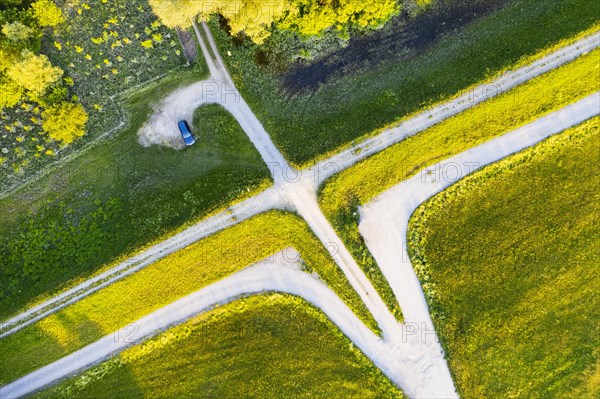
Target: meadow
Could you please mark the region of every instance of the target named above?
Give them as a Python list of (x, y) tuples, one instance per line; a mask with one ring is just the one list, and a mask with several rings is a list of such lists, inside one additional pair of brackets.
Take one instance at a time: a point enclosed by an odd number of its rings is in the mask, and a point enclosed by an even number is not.
[[(384, 63), (364, 69), (352, 69), (320, 86), (317, 90), (290, 94), (282, 89), (281, 71), (261, 65), (260, 60), (268, 59), (274, 48), (285, 48), (292, 41), (278, 35), (275, 43), (266, 42), (262, 47), (228, 36), (225, 29), (214, 21), (212, 26), (222, 54), (230, 52), (235, 56), (224, 57), (234, 81), (281, 151), (292, 164), (304, 167), (327, 155), (388, 125), (424, 107), (451, 97), (458, 92), (515, 66), (532, 56), (544, 54), (558, 42), (578, 36), (591, 29), (597, 29), (600, 11), (593, 0), (516, 0), (506, 6), (451, 33), (440, 36), (431, 46), (406, 56), (405, 52), (399, 52), (400, 61), (391, 59)], [(282, 56), (296, 57), (295, 52), (281, 50)], [(290, 59), (283, 59), (284, 67), (290, 63)]]
[(448, 356), (450, 369), (462, 398), (496, 397), (511, 398), (591, 398), (599, 395), (598, 347), (600, 342), (594, 323), (600, 316), (597, 292), (599, 280), (594, 270), (598, 263), (599, 232), (597, 222), (600, 179), (596, 171), (596, 161), (600, 156), (598, 144), (600, 118), (597, 117), (467, 177), (422, 205), (412, 217), (408, 234), (410, 256), (421, 281), (429, 281), (427, 296), (436, 328)]
[[(11, 314), (180, 229), (271, 184), (267, 168), (235, 120), (217, 105), (198, 109), (193, 128), (199, 143), (181, 152), (159, 147), (141, 148), (135, 134), (151, 113), (152, 104), (180, 86), (206, 78), (207, 70), (202, 60), (183, 68), (184, 60), (173, 33), (157, 23), (143, 0), (126, 3), (109, 0), (111, 5), (94, 14), (86, 3), (70, 2), (73, 27), (45, 40), (46, 53), (72, 77), (71, 89), (90, 110), (90, 140), (126, 120), (127, 126), (55, 168), (43, 178), (0, 200), (0, 287), (0, 318)], [(445, 269), (435, 272), (437, 260), (460, 262), (467, 252), (451, 251), (448, 260), (433, 250), (444, 238), (412, 222), (413, 254), (428, 259), (421, 268), (440, 282), (430, 304), (463, 397), (519, 397), (545, 391), (556, 397), (583, 397), (595, 395), (592, 345), (584, 325), (597, 307), (589, 288), (595, 285), (590, 274), (597, 237), (585, 215), (599, 181), (584, 168), (589, 157), (598, 157), (590, 137), (598, 132), (588, 124), (553, 143), (542, 158), (556, 157), (559, 167), (555, 174), (530, 154), (533, 169), (520, 169), (534, 177), (535, 189), (554, 200), (546, 204), (519, 181), (496, 182), (519, 208), (498, 208), (501, 216), (463, 217), (481, 230), (489, 222), (495, 243), (476, 242), (469, 253), (494, 260), (505, 274), (482, 268), (483, 281), (463, 265), (460, 271), (469, 288)], [(338, 76), (315, 91), (291, 95), (282, 90), (280, 75), (257, 63), (258, 47), (231, 37), (213, 21), (212, 26), (232, 77), (285, 156), (296, 165), (307, 165), (429, 105), (448, 99), (466, 88), (549, 52), (561, 41), (572, 40), (597, 29), (600, 11), (590, 0), (516, 0), (509, 5), (437, 40), (436, 44), (400, 62), (392, 62)], [(271, 307), (254, 298), (224, 307), (177, 328), (41, 395), (47, 397), (140, 395), (156, 389), (165, 397), (207, 392), (216, 397), (232, 397), (241, 387), (254, 395), (273, 397), (318, 397), (322, 393), (352, 397), (401, 397), (395, 388), (319, 313), (299, 300), (274, 296)], [(306, 225), (295, 216), (272, 211), (202, 240), (1, 341), (2, 360), (12, 368), (0, 367), (0, 385), (72, 352), (173, 301), (291, 245), (299, 249), (307, 270), (315, 270), (373, 331), (377, 328), (360, 299)], [(504, 133), (598, 90), (598, 50), (393, 146), (332, 178), (321, 190), (319, 203), (396, 318), (402, 319), (399, 305), (357, 231), (357, 206), (430, 165)], [(532, 225), (516, 232), (528, 246), (523, 248), (500, 220), (510, 220), (511, 211)], [(429, 215), (444, 213), (430, 206), (425, 216), (439, 230), (466, 228)], [(463, 213), (475, 210), (474, 201), (489, 211), (485, 196), (464, 198)], [(482, 181), (475, 186), (502, 205), (507, 202)], [(561, 202), (549, 183), (558, 181), (568, 193)], [(494, 251), (499, 248), (511, 248), (510, 263)], [(268, 356), (263, 348), (272, 345), (283, 358)], [(34, 109), (20, 108), (18, 118), (29, 118)], [(517, 188), (526, 190), (528, 202), (519, 201)], [(563, 180), (579, 172), (588, 181)], [(466, 288), (463, 296), (451, 298), (451, 290)], [(541, 250), (554, 245), (558, 252), (551, 256)], [(580, 205), (565, 212), (566, 199)], [(547, 303), (548, 313), (529, 311)], [(77, 152), (87, 142), (83, 139), (71, 148)], [(235, 364), (224, 353), (235, 349)], [(551, 222), (540, 221), (539, 214), (552, 216)], [(224, 377), (235, 378), (236, 385), (223, 382)], [(530, 364), (536, 364), (535, 375), (528, 374)], [(565, 292), (575, 293), (554, 303)], [(574, 268), (551, 268), (572, 263)], [(178, 384), (164, 383), (179, 377)]]
[(225, 110), (216, 106), (204, 106), (197, 111), (195, 129), (198, 140), (196, 145), (181, 151), (155, 146), (144, 149), (137, 141), (137, 131), (151, 113), (151, 102), (185, 83), (199, 78), (196, 73), (176, 74), (137, 93), (128, 99), (127, 108), (132, 117), (129, 128), (104, 140), (72, 160), (62, 164), (45, 178), (26, 186), (10, 196), (0, 200), (0, 255), (3, 259), (0, 286), (0, 316), (7, 316), (35, 300), (39, 295), (53, 293), (70, 280), (87, 276), (124, 254), (131, 253), (242, 197), (248, 196), (270, 184), (269, 171), (236, 120)]
[(358, 230), (358, 206), (365, 204), (384, 191), (418, 173), (430, 165), (469, 149), (580, 99), (598, 90), (600, 86), (598, 75), (600, 68), (600, 50), (596, 50), (566, 65), (538, 77), (495, 98), (489, 100), (418, 134), (404, 140), (334, 176), (323, 185), (318, 196), (321, 208), (391, 309), (400, 315), (396, 299), (363, 241)]
[(81, 398), (196, 397), (225, 399), (245, 397), (266, 398), (327, 398), (337, 397), (363, 399), (404, 398), (402, 394), (322, 313), (299, 298), (274, 294), (243, 299), (201, 315), (182, 325), (173, 328), (140, 345), (131, 348), (114, 358), (35, 396), (39, 398)]
[(202, 240), (168, 256), (137, 272), (1, 340), (0, 347), (3, 362), (12, 366), (0, 368), (0, 384), (7, 383), (89, 344), (182, 297), (202, 288), (288, 247), (292, 246), (300, 252), (306, 272), (316, 272), (329, 287), (336, 292), (366, 325), (377, 332), (376, 323), (355, 291), (325, 249), (303, 221), (294, 215), (280, 212), (262, 214)]
[[(97, 74), (108, 66), (102, 59), (101, 68), (75, 78), (73, 88), (93, 92), (93, 87), (109, 85), (114, 90), (135, 91), (125, 99), (125, 119), (129, 120), (128, 127), (59, 166), (43, 178), (0, 201), (0, 253), (10, 261), (4, 266), (0, 302), (0, 316), (6, 316), (29, 304), (42, 294), (55, 292), (71, 279), (84, 277), (121, 256), (128, 254), (215, 210), (226, 203), (268, 185), (268, 175), (257, 154), (249, 157), (251, 146), (241, 131), (233, 142), (244, 143), (243, 157), (233, 158), (228, 144), (213, 142), (214, 148), (192, 148), (182, 153), (162, 148), (140, 149), (135, 140), (135, 133), (149, 114), (151, 103), (180, 85), (199, 80), (206, 76), (206, 67), (200, 59), (192, 67), (172, 72), (164, 79), (142, 89), (134, 85), (152, 77), (148, 75), (127, 78), (131, 73), (111, 73), (108, 80)], [(327, 140), (345, 140), (346, 133), (359, 136), (398, 118), (423, 104), (414, 93), (396, 93), (394, 87), (399, 84), (408, 91), (412, 87), (401, 80), (411, 72), (433, 73), (443, 66), (445, 86), (433, 84), (433, 88), (449, 95), (469, 83), (494, 73), (487, 63), (493, 60), (504, 67), (535, 50), (592, 26), (589, 15), (579, 15), (586, 1), (560, 1), (553, 6), (555, 11), (564, 9), (564, 16), (578, 16), (557, 28), (553, 19), (533, 33), (526, 31), (533, 38), (525, 43), (526, 34), (519, 30), (535, 16), (549, 18), (549, 8), (523, 0), (516, 2), (525, 12), (503, 33), (511, 37), (511, 43), (522, 43), (485, 60), (473, 58), (474, 67), (486, 63), (485, 71), (464, 80), (471, 68), (452, 69), (453, 58), (439, 59), (451, 52), (460, 56), (462, 51), (478, 55), (479, 37), (492, 41), (493, 29), (517, 12), (513, 4), (444, 39), (424, 54), (401, 63), (384, 65), (369, 72), (359, 72), (335, 82), (308, 96), (282, 97), (274, 85), (270, 95), (255, 95), (263, 84), (276, 81), (258, 67), (252, 55), (254, 47), (235, 47), (219, 28), (214, 29), (224, 54), (231, 48), (237, 57), (225, 56), (234, 78), (284, 152), (278, 137), (283, 132), (305, 142), (294, 147), (301, 151), (310, 151), (315, 146), (324, 153), (340, 144), (330, 145), (312, 134), (307, 139), (304, 128), (321, 116), (337, 126)], [(164, 40), (169, 33), (151, 17), (143, 4), (138, 4), (139, 22), (129, 24), (121, 3), (117, 2), (96, 15), (81, 3), (69, 16), (80, 22), (61, 35), (64, 44), (52, 47), (51, 59), (68, 70), (84, 62), (88, 53), (94, 58), (102, 53), (124, 58), (134, 57), (155, 68), (170, 51), (178, 58), (176, 46)], [(348, 93), (358, 93), (370, 104), (385, 108), (385, 112), (360, 105), (349, 97), (340, 99)], [(360, 127), (371, 119), (359, 115), (364, 111), (383, 116), (381, 123)], [(387, 286), (372, 264), (366, 269), (381, 288)], [(388, 288), (382, 295), (399, 318), (400, 313)], [(414, 107), (403, 107), (387, 100), (395, 98), (415, 100)], [(280, 113), (281, 119), (271, 121), (264, 114), (265, 108)], [(301, 102), (309, 102), (320, 108), (318, 112), (306, 112)], [(359, 249), (353, 252), (365, 263), (371, 262), (370, 256)], [(124, 38), (136, 38), (136, 46), (127, 47)], [(76, 40), (95, 38), (90, 47)], [(372, 100), (374, 94), (387, 98), (384, 102)], [(39, 261), (46, 253), (50, 264)], [(108, 63), (114, 66), (120, 61), (108, 59)], [(445, 96), (429, 96), (427, 102)], [(315, 126), (329, 128), (320, 120)], [(394, 117), (386, 118), (386, 112), (394, 112)], [(98, 54), (86, 52), (86, 48), (94, 49)], [(222, 127), (222, 117), (214, 122)], [(273, 98), (280, 102), (271, 108)], [(344, 117), (335, 114), (343, 108)], [(254, 81), (244, 79), (252, 73)], [(153, 47), (141, 43), (153, 41)], [(31, 241), (31, 250), (24, 250)], [(427, 67), (418, 63), (427, 61)]]

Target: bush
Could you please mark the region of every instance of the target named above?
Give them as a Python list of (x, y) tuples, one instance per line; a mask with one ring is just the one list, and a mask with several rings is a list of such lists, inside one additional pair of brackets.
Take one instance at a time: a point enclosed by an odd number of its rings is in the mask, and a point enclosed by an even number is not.
[(18, 21), (10, 23), (5, 23), (2, 27), (2, 32), (9, 40), (13, 42), (17, 42), (24, 41), (30, 38), (34, 34), (34, 29), (27, 26)]
[(51, 0), (39, 0), (32, 4), (33, 13), (38, 22), (40, 26), (55, 26), (64, 22), (64, 17), (62, 12), (60, 8)]
[(63, 74), (62, 68), (52, 66), (47, 56), (43, 55), (36, 55), (28, 50), (24, 50), (21, 54), (19, 61), (12, 65), (7, 70), (7, 76), (11, 78), (14, 82), (27, 90), (35, 97), (39, 97), (45, 93), (49, 87), (56, 83)]
[[(42, 113), (43, 123), (43, 128), (51, 138), (64, 144), (68, 144), (72, 142), (77, 138), (85, 135), (85, 126), (88, 120), (88, 116), (84, 108), (79, 104), (64, 102), (59, 105), (51, 107)], [(60, 96), (60, 92), (56, 95)]]
[(18, 85), (10, 80), (4, 79), (0, 79), (0, 111), (5, 107), (11, 107), (17, 104), (20, 100), (22, 96), (23, 92), (22, 88)]

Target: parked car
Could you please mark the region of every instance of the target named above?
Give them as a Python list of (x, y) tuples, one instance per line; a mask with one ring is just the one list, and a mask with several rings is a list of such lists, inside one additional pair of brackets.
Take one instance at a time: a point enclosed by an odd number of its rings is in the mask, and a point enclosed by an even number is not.
[(195, 143), (195, 139), (191, 132), (191, 130), (188, 124), (185, 120), (181, 120), (178, 124), (181, 135), (186, 145), (186, 146), (190, 146), (194, 144)]

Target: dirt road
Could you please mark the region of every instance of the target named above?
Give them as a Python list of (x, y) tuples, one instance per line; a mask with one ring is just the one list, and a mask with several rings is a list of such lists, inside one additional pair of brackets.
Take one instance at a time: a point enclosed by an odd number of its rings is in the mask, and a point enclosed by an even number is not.
[(438, 368), (429, 381), (443, 380), (448, 371), (437, 336), (420, 283), (414, 271), (407, 252), (407, 228), (411, 216), (419, 205), (472, 172), (522, 150), (580, 123), (600, 113), (600, 91), (590, 96), (509, 133), (427, 168), (427, 170), (388, 190), (360, 209), (361, 220), (359, 230), (400, 304), (406, 325), (410, 325), (427, 334), (422, 340), (415, 340), (411, 346), (418, 354), (421, 366), (434, 365)]
[[(8, 327), (1, 337), (14, 333), (29, 323), (44, 317), (135, 271), (198, 240), (257, 214), (276, 208), (296, 210), (302, 215), (325, 246), (336, 247), (333, 256), (384, 331), (384, 339), (366, 342), (353, 331), (366, 329), (355, 316), (340, 322), (330, 314), (329, 305), (321, 304), (330, 317), (359, 347), (411, 397), (452, 397), (456, 395), (445, 361), (437, 343), (419, 345), (424, 339), (413, 331), (407, 331), (408, 324), (400, 325), (390, 314), (370, 282), (358, 266), (318, 207), (314, 191), (325, 179), (384, 148), (512, 87), (560, 65), (598, 46), (600, 34), (585, 38), (530, 65), (504, 75), (493, 82), (474, 88), (471, 96), (463, 96), (404, 121), (401, 126), (390, 129), (319, 164), (310, 170), (294, 171), (274, 145), (262, 126), (233, 85), (209, 32), (204, 26), (208, 46), (196, 26), (196, 31), (212, 75), (211, 79), (182, 89), (162, 101), (140, 135), (140, 140), (154, 141), (157, 129), (175, 127), (179, 118), (188, 119), (199, 104), (214, 102), (222, 104), (237, 118), (267, 164), (272, 167), (275, 184), (272, 188), (235, 206), (229, 211), (218, 214), (58, 296), (7, 321)], [(371, 208), (365, 207), (361, 231), (400, 301), (400, 305), (408, 323), (424, 321), (426, 337), (431, 337), (431, 323), (420, 287), (409, 264), (403, 263), (399, 273), (397, 260), (405, 254), (390, 246), (397, 246), (405, 228), (403, 219), (388, 216), (374, 203)], [(538, 141), (551, 130), (598, 112), (593, 106), (596, 97), (556, 113), (535, 123), (535, 127), (517, 131), (492, 141), (478, 156), (483, 160), (505, 155)], [(102, 360), (114, 347), (105, 342), (82, 354), (88, 359)], [(252, 290), (252, 280), (249, 275), (240, 280), (238, 274), (216, 284), (234, 284), (244, 290)], [(3, 394), (27, 386), (23, 381), (39, 386), (31, 376), (28, 380), (19, 380), (0, 389)], [(398, 223), (380, 225), (375, 221), (389, 219)], [(386, 343), (385, 356), (378, 353), (381, 343)], [(310, 289), (295, 294), (310, 297)], [(289, 171), (297, 173), (298, 179), (289, 179)], [(228, 291), (210, 294), (225, 298)], [(389, 193), (390, 198), (386, 204), (393, 207), (394, 197)], [(406, 197), (418, 201), (419, 197), (410, 193)], [(289, 292), (290, 286), (284, 285), (281, 292)], [(152, 317), (153, 324), (163, 316)], [(490, 84), (497, 89), (490, 94)], [(409, 202), (411, 207), (421, 202)], [(275, 284), (270, 277), (267, 284)]]

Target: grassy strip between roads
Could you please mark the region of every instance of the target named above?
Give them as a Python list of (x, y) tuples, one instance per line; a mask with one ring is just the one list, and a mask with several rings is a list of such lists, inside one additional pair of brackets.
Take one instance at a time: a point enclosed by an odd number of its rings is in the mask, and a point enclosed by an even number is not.
[(422, 205), (415, 213), (410, 223), (409, 246), (412, 260), (426, 291), (438, 333), (445, 347), (459, 393), (464, 398), (498, 397), (507, 398), (594, 398), (600, 395), (599, 377), (600, 341), (596, 326), (600, 313), (597, 289), (600, 281), (595, 269), (599, 262), (600, 232), (598, 226), (600, 178), (597, 172), (597, 161), (600, 157), (600, 118), (597, 117), (468, 177)]
[(240, 300), (199, 316), (189, 322), (171, 329), (140, 345), (130, 348), (117, 357), (99, 365), (79, 376), (66, 381), (35, 396), (39, 398), (92, 398), (184, 397), (230, 399), (245, 398), (353, 398), (358, 399), (405, 398), (402, 394), (322, 313), (299, 298), (275, 294), (267, 296), (258, 296)]
[(357, 294), (352, 288), (341, 271), (304, 222), (294, 215), (281, 212), (269, 212), (255, 217), (231, 228), (204, 239), (153, 264), (12, 335), (0, 340), (0, 351), (4, 365), (11, 365), (0, 369), (0, 385), (9, 382), (91, 343), (180, 298), (204, 287), (290, 246), (295, 247), (299, 251), (308, 270), (314, 270), (348, 305), (369, 327), (376, 330), (376, 325)]
[(181, 151), (155, 146), (145, 149), (137, 142), (137, 131), (151, 113), (151, 102), (160, 99), (181, 85), (199, 80), (201, 76), (192, 72), (180, 73), (131, 97), (126, 103), (132, 118), (129, 128), (101, 142), (72, 160), (63, 164), (50, 175), (0, 201), (0, 257), (3, 261), (0, 267), (0, 317), (9, 315), (35, 301), (38, 296), (54, 292), (73, 279), (86, 277), (123, 254), (133, 252), (212, 212), (227, 203), (248, 196), (250, 192), (270, 184), (269, 171), (256, 150), (235, 119), (225, 110), (214, 105), (202, 107), (196, 112), (196, 126), (197, 144)]
[(576, 36), (595, 26), (600, 18), (600, 9), (594, 0), (516, 0), (509, 5), (440, 40), (434, 47), (401, 62), (393, 62), (363, 71), (356, 71), (323, 85), (315, 92), (290, 97), (281, 92), (279, 78), (275, 73), (270, 73), (256, 64), (257, 52), (269, 51), (249, 44), (238, 45), (218, 28), (214, 28), (224, 55), (230, 50), (235, 56), (225, 58), (234, 80), (287, 159), (296, 165), (308, 165), (316, 159), (420, 109), (424, 106), (449, 98), (455, 94), (504, 70), (513, 68), (531, 55), (541, 53), (545, 54), (558, 42)]
[(541, 76), (500, 96), (496, 97), (401, 142), (336, 175), (323, 186), (320, 193), (320, 206), (391, 309), (399, 315), (397, 302), (394, 295), (359, 234), (358, 227), (357, 206), (367, 203), (380, 193), (414, 175), (427, 166), (457, 154), (516, 128), (599, 90), (600, 50), (596, 50), (566, 65)]
[[(151, 111), (150, 104), (179, 86), (199, 79), (206, 74), (206, 66), (199, 60), (193, 71), (177, 72), (130, 97), (125, 106), (132, 117), (129, 128), (58, 168), (53, 174), (0, 201), (0, 257), (6, 260), (0, 268), (0, 318), (4, 318), (79, 279), (87, 277), (124, 254), (130, 253), (217, 209), (225, 202), (243, 197), (247, 191), (263, 187), (268, 177), (268, 171), (241, 130), (234, 135), (213, 135), (211, 140), (201, 137), (197, 146), (182, 152), (157, 147), (142, 149), (135, 140), (137, 130), (146, 120)], [(458, 34), (445, 39), (422, 56), (347, 78), (323, 88), (312, 96), (300, 96), (290, 99), (279, 96), (274, 77), (258, 70), (250, 52), (235, 51), (236, 57), (228, 58), (233, 76), (259, 113), (280, 146), (285, 149), (281, 136), (291, 136), (290, 149), (309, 152), (290, 157), (297, 163), (303, 163), (413, 111), (422, 105), (453, 94), (458, 90), (511, 65), (521, 57), (592, 26), (598, 9), (585, 0), (537, 1), (519, 0), (513, 5), (479, 21)], [(230, 150), (239, 144), (246, 155), (238, 157)], [(220, 127), (228, 116), (220, 115), (214, 125)], [(220, 45), (231, 49), (231, 42), (221, 37)], [(381, 116), (381, 121), (365, 116), (363, 112)], [(406, 76), (422, 76), (414, 81), (406, 81)], [(223, 123), (232, 127), (236, 124), (232, 119)], [(199, 128), (213, 121), (205, 118)], [(493, 55), (480, 49), (495, 49)], [(277, 115), (266, 115), (269, 109)], [(268, 87), (267, 94), (260, 91)]]

